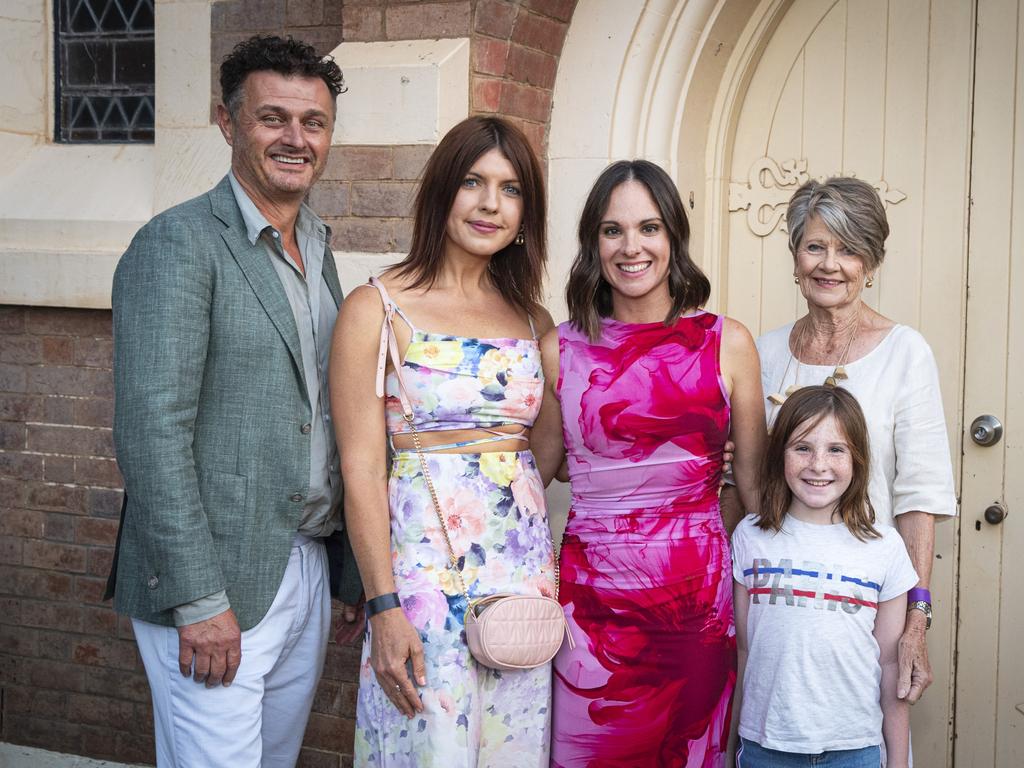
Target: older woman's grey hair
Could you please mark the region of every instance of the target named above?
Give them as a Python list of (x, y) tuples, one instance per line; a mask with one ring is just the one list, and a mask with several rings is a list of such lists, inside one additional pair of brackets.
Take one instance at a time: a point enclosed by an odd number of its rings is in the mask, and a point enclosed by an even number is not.
[(803, 238), (808, 219), (812, 216), (818, 216), (827, 228), (848, 248), (863, 259), (866, 269), (872, 271), (881, 266), (885, 253), (884, 243), (889, 234), (889, 226), (882, 201), (872, 185), (853, 177), (832, 177), (823, 182), (812, 180), (801, 186), (793, 195), (789, 203), (786, 217), (789, 234), (789, 249), (795, 257)]

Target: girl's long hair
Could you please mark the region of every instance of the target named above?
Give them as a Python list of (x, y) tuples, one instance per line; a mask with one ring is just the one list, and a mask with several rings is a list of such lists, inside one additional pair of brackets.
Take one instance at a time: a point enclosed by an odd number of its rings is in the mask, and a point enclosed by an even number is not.
[(570, 322), (593, 341), (601, 334), (601, 318), (610, 316), (613, 312), (611, 287), (603, 277), (599, 249), (600, 227), (614, 190), (623, 183), (635, 181), (643, 185), (651, 195), (659, 211), (670, 243), (669, 292), (672, 299), (671, 307), (664, 320), (666, 325), (674, 324), (684, 310), (700, 308), (710, 297), (710, 282), (701, 270), (691, 259), (688, 248), (690, 230), (685, 210), (677, 189), (668, 174), (654, 163), (644, 160), (623, 160), (610, 164), (599, 176), (589, 193), (581, 215), (578, 232), (579, 250), (571, 268), (566, 290)]
[(868, 495), (870, 452), (867, 425), (862, 411), (855, 397), (844, 389), (818, 385), (802, 388), (786, 399), (775, 420), (763, 459), (761, 475), (762, 489), (757, 526), (764, 530), (777, 532), (781, 530), (785, 516), (792, 502), (792, 493), (785, 479), (785, 452), (790, 443), (801, 438), (828, 416), (834, 416), (845, 438), (852, 458), (852, 478), (849, 486), (839, 499), (835, 512), (854, 536), (863, 541), (882, 536), (874, 526), (876, 516)]
[(491, 257), (488, 269), (493, 284), (508, 302), (531, 315), (540, 310), (546, 257), (546, 196), (543, 176), (539, 162), (522, 130), (500, 117), (473, 116), (455, 125), (443, 138), (428, 160), (414, 203), (414, 226), (409, 254), (395, 266), (397, 276), (412, 278), (410, 288), (429, 288), (439, 275), (444, 259), (447, 219), (458, 190), (474, 163), (489, 150), (496, 149), (511, 163), (522, 190), (523, 208), (522, 227), (525, 243), (517, 246), (514, 241)]

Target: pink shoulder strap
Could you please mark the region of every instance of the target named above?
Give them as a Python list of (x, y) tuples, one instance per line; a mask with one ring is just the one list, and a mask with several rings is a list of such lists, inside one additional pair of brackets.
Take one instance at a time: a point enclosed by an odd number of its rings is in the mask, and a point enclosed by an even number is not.
[(384, 397), (384, 384), (386, 364), (389, 353), (398, 382), (399, 395), (404, 415), (408, 418), (412, 416), (413, 412), (406, 390), (402, 376), (401, 364), (394, 327), (394, 317), (399, 311), (381, 282), (375, 277), (371, 277), (369, 281), (370, 285), (377, 289), (381, 297), (385, 312), (385, 316), (381, 331), (376, 378), (376, 397)]

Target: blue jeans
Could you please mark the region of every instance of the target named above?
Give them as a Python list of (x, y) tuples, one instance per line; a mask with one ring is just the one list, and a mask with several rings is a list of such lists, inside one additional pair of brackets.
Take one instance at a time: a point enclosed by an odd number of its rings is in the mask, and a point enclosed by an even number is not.
[(814, 754), (791, 753), (763, 748), (755, 742), (741, 738), (741, 746), (737, 753), (737, 768), (808, 768), (814, 766), (830, 768), (880, 768), (881, 760), (880, 747), (874, 746), (851, 750), (837, 750)]

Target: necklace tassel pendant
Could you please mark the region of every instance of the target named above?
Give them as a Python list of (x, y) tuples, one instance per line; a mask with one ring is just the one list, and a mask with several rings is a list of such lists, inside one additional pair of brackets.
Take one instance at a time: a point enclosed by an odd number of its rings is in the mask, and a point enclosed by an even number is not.
[(774, 393), (767, 396), (768, 401), (776, 405), (780, 406), (784, 403), (786, 399), (786, 395), (781, 394), (777, 393)]
[(840, 365), (835, 368), (833, 372), (832, 377), (837, 380), (844, 380), (848, 379), (848, 376), (843, 365)]
[(834, 375), (826, 378), (824, 382), (824, 386), (831, 388), (837, 388), (837, 381)]

